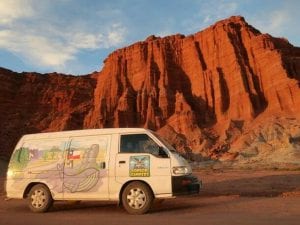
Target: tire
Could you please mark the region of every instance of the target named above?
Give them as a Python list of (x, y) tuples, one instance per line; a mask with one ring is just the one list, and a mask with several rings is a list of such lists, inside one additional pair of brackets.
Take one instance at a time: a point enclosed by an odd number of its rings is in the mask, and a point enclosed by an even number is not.
[(144, 184), (145, 183), (135, 181), (135, 182), (130, 183), (127, 185), (122, 193), (122, 204), (126, 211), (130, 214), (143, 214), (148, 212), (152, 205), (154, 197), (152, 192), (148, 185)]
[(45, 185), (41, 184), (37, 184), (32, 187), (28, 195), (28, 204), (31, 211), (38, 213), (46, 212), (52, 206), (53, 202), (53, 200), (51, 194), (49, 190)]

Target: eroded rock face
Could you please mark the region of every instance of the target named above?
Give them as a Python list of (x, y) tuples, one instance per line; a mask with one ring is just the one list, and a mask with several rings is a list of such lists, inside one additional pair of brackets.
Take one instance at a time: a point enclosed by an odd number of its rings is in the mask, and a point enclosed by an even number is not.
[(192, 155), (200, 154), (204, 157), (234, 159), (238, 157), (238, 152), (230, 153), (231, 146), (244, 136), (244, 132), (256, 120), (263, 124), (265, 119), (274, 115), (296, 117), (300, 116), (300, 48), (294, 47), (284, 39), (275, 38), (267, 34), (262, 34), (244, 21), (243, 17), (232, 17), (215, 24), (202, 31), (190, 36), (176, 35), (163, 38), (151, 36), (145, 40), (111, 53), (106, 60), (102, 71), (82, 77), (65, 76), (58, 74), (39, 75), (35, 74), (16, 74), (9, 71), (1, 70), (0, 81), (2, 85), (0, 107), (3, 112), (0, 120), (3, 121), (1, 138), (13, 138), (2, 151), (10, 152), (14, 143), (22, 133), (56, 130), (111, 127), (144, 127), (156, 130), (174, 143), (181, 150)]
[(86, 115), (92, 107), (93, 92), (96, 84), (95, 80), (89, 76), (76, 77), (53, 73), (43, 75), (35, 73), (24, 73), (20, 74), (4, 69), (0, 69), (0, 122), (1, 126), (0, 133), (1, 146), (0, 156), (8, 157), (12, 151), (18, 140), (23, 134), (47, 131), (55, 131), (73, 129), (81, 129), (83, 126), (83, 121)]

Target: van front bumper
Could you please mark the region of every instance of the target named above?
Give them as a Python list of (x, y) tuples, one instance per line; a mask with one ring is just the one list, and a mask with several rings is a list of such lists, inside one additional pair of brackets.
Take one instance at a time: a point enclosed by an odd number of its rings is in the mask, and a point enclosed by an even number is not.
[(202, 187), (202, 181), (200, 180), (196, 177), (192, 175), (187, 175), (185, 176), (172, 176), (172, 192), (173, 196), (187, 195), (191, 195), (198, 194), (200, 190)]

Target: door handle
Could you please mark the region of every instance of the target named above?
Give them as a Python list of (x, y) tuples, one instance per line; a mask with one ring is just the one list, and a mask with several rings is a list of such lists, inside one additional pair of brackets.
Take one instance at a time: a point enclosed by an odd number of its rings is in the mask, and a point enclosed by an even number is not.
[(125, 161), (119, 161), (119, 164), (125, 164), (127, 162)]
[(106, 165), (106, 163), (105, 162), (101, 162), (100, 164), (100, 168), (103, 169), (105, 169)]

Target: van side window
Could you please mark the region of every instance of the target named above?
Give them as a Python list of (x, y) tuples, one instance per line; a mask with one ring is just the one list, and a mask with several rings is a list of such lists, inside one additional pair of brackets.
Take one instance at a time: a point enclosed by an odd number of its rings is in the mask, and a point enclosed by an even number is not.
[(39, 165), (41, 167), (45, 165), (48, 166), (52, 164), (56, 167), (57, 163), (61, 163), (63, 160), (63, 151), (68, 140), (61, 138), (56, 139), (49, 139), (48, 138), (46, 142), (45, 139), (41, 139), (29, 140), (24, 142), (21, 148), (15, 150), (11, 158), (11, 167), (17, 170), (25, 169), (29, 165), (34, 165), (38, 168)]
[(88, 136), (76, 137), (72, 138), (70, 147), (67, 152), (66, 161), (66, 168), (71, 170), (69, 171), (80, 171), (84, 170), (88, 168), (94, 168), (99, 169), (101, 163), (105, 163), (108, 147), (109, 137), (104, 135), (97, 136)]
[(120, 150), (121, 153), (149, 153), (154, 155), (159, 156), (159, 153), (160, 149), (159, 145), (155, 142), (146, 134), (129, 134), (127, 135), (121, 135), (121, 139)]

